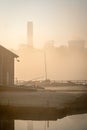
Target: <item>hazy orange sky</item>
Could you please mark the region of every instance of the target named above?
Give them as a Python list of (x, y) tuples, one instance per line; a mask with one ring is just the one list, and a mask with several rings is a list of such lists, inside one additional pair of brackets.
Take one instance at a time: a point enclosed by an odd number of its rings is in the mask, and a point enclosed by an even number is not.
[(67, 43), (68, 40), (76, 38), (78, 39), (78, 38), (82, 39), (87, 40), (87, 0), (0, 0), (0, 44), (5, 46), (9, 48), (17, 48), (19, 44), (28, 42), (27, 41), (27, 34), (26, 36), (27, 31), (26, 27), (27, 25), (27, 21), (33, 21), (34, 25), (34, 44), (35, 46), (39, 46), (45, 43), (50, 40), (54, 40), (56, 44), (62, 44)]

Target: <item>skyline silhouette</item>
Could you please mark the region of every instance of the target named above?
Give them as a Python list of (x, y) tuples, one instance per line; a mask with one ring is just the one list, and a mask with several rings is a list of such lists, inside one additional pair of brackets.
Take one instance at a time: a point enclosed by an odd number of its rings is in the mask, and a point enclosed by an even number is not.
[(43, 46), (46, 42), (50, 40), (54, 40), (56, 42), (57, 46), (60, 45), (65, 44), (69, 41), (67, 40), (78, 39), (85, 39), (83, 40), (87, 41), (87, 24), (86, 26), (87, 20), (87, 14), (86, 16), (87, 8), (87, 1), (85, 0), (43, 0), (0, 0), (0, 10), (1, 8), (0, 15), (0, 20), (1, 18), (0, 25), (0, 40), (1, 44), (8, 48), (18, 48), (18, 46), (22, 43), (27, 43), (26, 34), (27, 31), (25, 27), (26, 27), (27, 24), (26, 21), (33, 21), (34, 23), (34, 45), (35, 47), (39, 47)]
[[(47, 71), (47, 79), (60, 80), (87, 80), (87, 63), (86, 59), (87, 55), (87, 49), (85, 46), (85, 41), (83, 40), (71, 40), (73, 41), (69, 41), (68, 46), (63, 46), (57, 47), (52, 44), (52, 42), (47, 44), (43, 49), (37, 49), (30, 46), (26, 44), (21, 46), (20, 47), (18, 51), (16, 51), (20, 58), (20, 62), (16, 64), (16, 75), (18, 79), (23, 80), (32, 80), (40, 78), (41, 79), (45, 79), (46, 74), (45, 71)], [(45, 56), (47, 57), (44, 57), (44, 51), (45, 49)], [(44, 59), (46, 61), (44, 63)], [(46, 62), (46, 65), (45, 67), (45, 63)]]

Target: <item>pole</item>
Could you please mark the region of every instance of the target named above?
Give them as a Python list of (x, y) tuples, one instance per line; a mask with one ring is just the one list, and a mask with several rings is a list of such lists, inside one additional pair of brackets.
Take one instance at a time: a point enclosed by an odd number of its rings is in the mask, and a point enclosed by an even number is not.
[(45, 72), (45, 80), (47, 80), (47, 70), (46, 57), (46, 50), (44, 50), (44, 60)]

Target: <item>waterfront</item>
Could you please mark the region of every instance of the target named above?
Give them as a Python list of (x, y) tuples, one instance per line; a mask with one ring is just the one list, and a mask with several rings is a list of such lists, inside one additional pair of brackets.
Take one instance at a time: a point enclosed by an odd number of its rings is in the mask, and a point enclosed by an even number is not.
[(28, 91), (28, 90), (27, 88), (25, 92), (24, 89), (20, 89), (20, 92), (18, 89), (14, 91), (14, 88), (11, 92), (10, 90), (0, 91), (0, 105), (5, 105), (16, 106), (20, 106), (35, 107), (61, 107), (66, 103), (71, 102), (82, 95), (87, 93), (87, 89), (86, 86), (84, 90), (84, 87), (79, 87), (81, 88), (76, 89), (76, 87), (67, 87), (69, 88), (65, 87), (58, 87), (56, 88), (60, 90), (55, 90), (55, 87), (53, 91), (52, 90), (48, 90), (32, 91)]
[(38, 118), (37, 116), (37, 120), (20, 120), (22, 119), (18, 120), (13, 119), (11, 120), (0, 120), (0, 130), (74, 130), (72, 129), (77, 130), (87, 130), (87, 112), (86, 114), (82, 114), (67, 116), (63, 118), (55, 120), (38, 120)]
[(79, 130), (86, 130), (87, 128), (86, 121), (87, 123), (87, 94), (86, 87), (84, 90), (84, 87), (70, 87), (68, 90), (67, 87), (63, 88), (58, 87), (58, 89), (52, 90), (48, 87), (50, 89), (33, 91), (27, 91), (29, 90), (24, 91), (21, 89), (17, 91), (13, 89), (10, 90), (0, 91), (0, 130), (45, 130), (58, 130), (56, 129), (63, 130), (74, 130), (72, 129)]
[(15, 130), (87, 130), (87, 114), (82, 114), (80, 115), (76, 115), (68, 116), (62, 119), (59, 119), (55, 121), (40, 121), (36, 120), (38, 121), (26, 120), (16, 120), (15, 123)]

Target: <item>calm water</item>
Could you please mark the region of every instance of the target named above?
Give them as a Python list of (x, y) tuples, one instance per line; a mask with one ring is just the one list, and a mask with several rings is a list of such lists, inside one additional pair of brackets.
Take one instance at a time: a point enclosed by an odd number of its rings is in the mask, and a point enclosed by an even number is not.
[(62, 119), (59, 119), (55, 121), (38, 121), (24, 120), (15, 120), (14, 125), (15, 125), (15, 129), (13, 130), (87, 130), (87, 114), (80, 114), (82, 115), (78, 115), (68, 116)]

